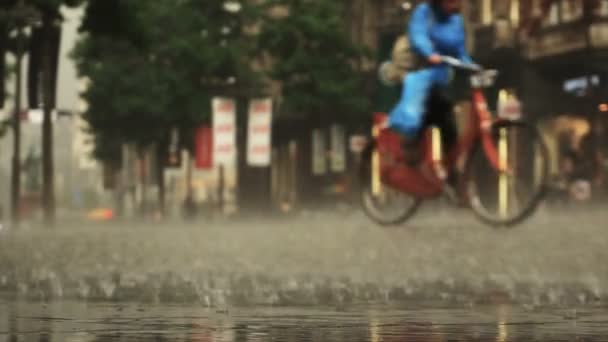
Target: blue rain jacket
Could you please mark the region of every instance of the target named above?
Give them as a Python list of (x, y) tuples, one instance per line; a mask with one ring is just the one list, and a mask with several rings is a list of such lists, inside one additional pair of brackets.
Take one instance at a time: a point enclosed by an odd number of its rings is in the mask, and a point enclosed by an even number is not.
[[(426, 2), (417, 6), (414, 11), (409, 26), (409, 38), (413, 51), (424, 59), (434, 54), (445, 55), (461, 59), (466, 62), (473, 62), (466, 50), (464, 24), (462, 16), (458, 14), (446, 14)], [(390, 114), (389, 119), (389, 126), (408, 137), (416, 137), (422, 127), (426, 104), (431, 88), (439, 86), (446, 87), (450, 80), (450, 67), (443, 65), (436, 65), (427, 67), (407, 74), (403, 82), (403, 89), (400, 101)]]

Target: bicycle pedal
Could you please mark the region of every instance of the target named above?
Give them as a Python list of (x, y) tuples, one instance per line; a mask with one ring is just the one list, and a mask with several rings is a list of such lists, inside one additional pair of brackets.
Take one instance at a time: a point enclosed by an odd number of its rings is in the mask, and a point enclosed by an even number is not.
[(445, 167), (440, 163), (434, 163), (434, 171), (438, 178), (442, 181), (446, 181), (447, 177), (448, 177), (448, 173)]

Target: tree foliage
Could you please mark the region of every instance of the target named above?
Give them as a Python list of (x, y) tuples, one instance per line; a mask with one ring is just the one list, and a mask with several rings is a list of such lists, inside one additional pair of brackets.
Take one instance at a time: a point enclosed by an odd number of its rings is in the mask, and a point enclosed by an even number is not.
[(350, 1), (344, 0), (325, 1), (321, 0), (276, 0), (269, 2), (269, 6), (284, 6), (289, 8), (289, 15), (277, 18), (267, 17), (264, 23), (259, 45), (272, 56), (273, 63), (269, 74), (271, 78), (282, 83), (283, 112), (294, 114), (316, 115), (331, 119), (343, 119), (351, 115), (365, 112), (370, 106), (363, 93), (363, 75), (355, 66), (366, 54), (366, 49), (353, 43), (348, 33), (345, 19)]
[[(97, 137), (97, 157), (107, 160), (116, 155), (120, 143), (127, 142), (143, 146), (162, 141), (172, 127), (178, 127), (185, 141), (192, 141), (193, 129), (210, 118), (211, 96), (255, 97), (268, 92), (260, 76), (260, 71), (266, 66), (266, 78), (281, 83), (282, 113), (336, 117), (364, 112), (369, 104), (362, 92), (362, 77), (355, 64), (364, 56), (365, 49), (352, 43), (347, 32), (344, 18), (348, 4), (347, 0), (268, 0), (264, 2), (240, 1), (242, 8), (237, 14), (226, 11), (225, 0), (89, 0), (81, 30), (84, 35), (73, 52), (80, 74), (90, 80), (90, 86), (82, 95), (89, 105), (84, 117)], [(278, 5), (289, 6), (291, 14), (286, 18), (277, 18), (268, 14), (269, 8)]]
[[(74, 52), (80, 74), (90, 79), (90, 86), (83, 96), (90, 106), (84, 116), (97, 136), (98, 142), (114, 142), (118, 140), (144, 146), (161, 141), (172, 127), (179, 128), (185, 140), (189, 140), (196, 126), (210, 118), (210, 97), (226, 91), (232, 86), (226, 81), (231, 78), (237, 80), (237, 85), (245, 85), (255, 79), (255, 74), (248, 67), (251, 45), (240, 32), (245, 17), (250, 14), (248, 6), (237, 16), (223, 10), (223, 0), (163, 0), (151, 1), (129, 0), (90, 0), (81, 29), (84, 34)], [(102, 144), (98, 146), (97, 156), (106, 160), (116, 149), (115, 144)]]

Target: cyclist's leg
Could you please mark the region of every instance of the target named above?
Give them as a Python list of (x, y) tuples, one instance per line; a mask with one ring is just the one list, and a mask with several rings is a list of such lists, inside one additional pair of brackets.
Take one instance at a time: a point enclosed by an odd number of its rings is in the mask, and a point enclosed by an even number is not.
[(413, 165), (419, 162), (420, 156), (418, 152), (420, 134), (423, 126), (424, 116), (426, 110), (427, 100), (431, 89), (434, 83), (432, 71), (429, 69), (425, 69), (410, 73), (404, 79), (402, 95), (399, 102), (389, 115), (389, 127), (395, 130), (404, 136), (404, 142), (403, 147), (406, 158), (409, 164)]
[(441, 130), (442, 150), (446, 166), (448, 167), (448, 173), (447, 184), (451, 186), (446, 188), (446, 192), (452, 196), (455, 201), (462, 207), (466, 206), (466, 199), (463, 194), (459, 192), (458, 187), (459, 177), (455, 164), (455, 160), (450, 160), (455, 157), (453, 150), (457, 147), (458, 133), (457, 126), (453, 110), (453, 103), (445, 93), (443, 87), (434, 87), (431, 91), (428, 102), (428, 110), (425, 120), (425, 125), (433, 125), (437, 127)]
[[(458, 133), (457, 126), (453, 110), (453, 103), (445, 93), (443, 87), (432, 87), (428, 101), (427, 107), (428, 109), (425, 120), (425, 126), (434, 125), (438, 127), (441, 131), (442, 145), (445, 158), (451, 156), (453, 150), (456, 146), (458, 138)], [(452, 161), (447, 160), (449, 164)]]
[(424, 69), (407, 74), (404, 80), (402, 93), (400, 101), (390, 113), (389, 118), (389, 127), (404, 135), (409, 140), (413, 140), (417, 139), (423, 124), (423, 117), (426, 110), (427, 100), (434, 82), (432, 69)]

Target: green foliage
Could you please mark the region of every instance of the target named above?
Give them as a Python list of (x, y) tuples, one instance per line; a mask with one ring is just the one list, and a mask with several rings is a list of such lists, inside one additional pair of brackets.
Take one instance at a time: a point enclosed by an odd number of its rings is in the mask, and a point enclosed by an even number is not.
[(61, 20), (62, 18), (60, 11), (62, 5), (70, 7), (75, 7), (83, 3), (84, 0), (30, 0), (26, 2), (32, 6), (36, 8), (41, 14), (46, 15), (54, 20)]
[[(159, 0), (151, 1), (129, 0), (90, 0), (81, 29), (84, 34), (73, 53), (80, 74), (90, 80), (90, 87), (83, 95), (90, 107), (84, 115), (97, 137), (98, 143), (96, 156), (101, 159), (112, 159), (113, 152), (117, 152), (116, 141), (134, 143), (142, 147), (163, 140), (171, 127), (178, 127), (185, 141), (189, 141), (196, 127), (201, 123), (210, 119), (210, 96), (227, 94), (237, 88), (250, 87), (257, 82), (257, 76), (249, 67), (249, 57), (253, 52), (254, 44), (241, 33), (247, 18), (255, 12), (247, 5), (237, 16), (223, 10), (223, 0)], [(232, 77), (238, 81), (235, 85), (229, 86), (225, 80)]]
[(268, 3), (269, 6), (282, 5), (290, 7), (290, 16), (278, 19), (266, 18), (260, 38), (260, 46), (269, 52), (275, 62), (269, 74), (272, 79), (283, 82), (283, 112), (294, 114), (316, 115), (321, 118), (332, 119), (345, 119), (352, 115), (364, 113), (370, 105), (363, 93), (363, 76), (355, 66), (366, 54), (366, 49), (353, 43), (348, 34), (345, 20), (350, 0), (334, 0), (330, 1), (320, 0), (276, 0)]
[[(105, 160), (116, 158), (120, 143), (127, 142), (143, 146), (163, 141), (171, 127), (178, 127), (185, 141), (190, 141), (195, 127), (210, 119), (210, 100), (212, 96), (254, 97), (267, 92), (258, 72), (252, 69), (253, 61), (270, 61), (266, 76), (282, 83), (282, 112), (338, 119), (347, 119), (368, 109), (369, 104), (362, 90), (362, 74), (355, 65), (365, 56), (365, 49), (351, 42), (344, 20), (349, 2), (345, 0), (273, 0), (254, 5), (254, 1), (240, 1), (244, 8), (237, 14), (228, 13), (224, 8), (224, 0), (89, 0), (81, 30), (83, 36), (73, 53), (80, 74), (90, 79), (90, 87), (83, 95), (90, 107), (84, 115), (97, 139), (97, 157)], [(277, 4), (289, 6), (292, 14), (287, 18), (272, 18), (266, 15), (269, 7)], [(256, 36), (250, 34), (251, 27), (258, 27), (260, 34)]]
[(142, 46), (144, 30), (142, 26), (142, 21), (137, 15), (139, 8), (137, 1), (112, 0), (101, 1), (103, 0), (91, 0), (88, 1), (84, 18), (80, 28), (80, 32), (92, 34), (94, 38), (101, 37), (124, 40), (128, 41), (137, 46)]

